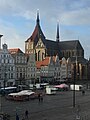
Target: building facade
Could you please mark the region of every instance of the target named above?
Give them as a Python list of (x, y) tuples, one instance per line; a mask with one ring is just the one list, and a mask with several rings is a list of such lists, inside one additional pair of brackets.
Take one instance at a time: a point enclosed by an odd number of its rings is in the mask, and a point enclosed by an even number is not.
[(2, 49), (0, 51), (0, 87), (12, 86), (15, 85), (15, 76), (16, 78), (15, 69), (15, 62), (13, 58), (10, 53), (9, 53), (7, 44), (3, 44)]
[(60, 79), (60, 71), (61, 73), (60, 68), (60, 61), (58, 56), (50, 56), (52, 57), (47, 57), (41, 61), (37, 61), (36, 63), (37, 67), (37, 75), (39, 78), (41, 82), (50, 82)]
[(36, 79), (37, 79), (36, 72), (37, 71), (35, 58), (35, 54), (31, 54), (28, 56), (27, 65), (27, 80), (28, 84), (33, 83), (35, 83)]
[(12, 48), (14, 49), (9, 49), (9, 51), (13, 58), (15, 62), (15, 67), (16, 79), (15, 77), (16, 84), (26, 84), (27, 76), (27, 56), (24, 54), (26, 53), (24, 53), (18, 48)]
[(41, 61), (47, 57), (54, 56), (56, 56), (58, 53), (59, 59), (62, 59), (64, 57), (66, 59), (70, 58), (71, 60), (72, 66), (74, 66), (76, 62), (76, 56), (77, 58), (78, 67), (77, 71), (79, 75), (79, 79), (81, 80), (83, 79), (87, 79), (87, 74), (85, 70), (87, 69), (87, 61), (84, 57), (84, 50), (79, 40), (75, 40), (61, 41), (59, 33), (59, 24), (57, 24), (56, 39), (56, 40), (51, 41), (53, 40), (46, 39), (46, 38), (43, 32), (42, 31), (40, 24), (39, 13), (37, 13), (36, 25), (34, 30), (32, 34), (25, 42), (25, 53), (28, 54), (34, 53), (35, 55), (35, 56), (36, 61)]

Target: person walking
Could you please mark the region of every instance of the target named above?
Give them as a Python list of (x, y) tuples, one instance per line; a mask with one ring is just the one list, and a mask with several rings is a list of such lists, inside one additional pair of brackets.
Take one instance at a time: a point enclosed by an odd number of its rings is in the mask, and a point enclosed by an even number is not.
[(82, 90), (82, 94), (84, 97), (85, 93), (85, 90)]
[(41, 94), (41, 102), (43, 102), (43, 94)]
[(16, 120), (19, 120), (19, 117), (17, 113), (16, 114)]
[(25, 113), (25, 118), (28, 119), (28, 110), (26, 110)]
[(41, 101), (41, 97), (39, 92), (38, 97), (39, 103)]

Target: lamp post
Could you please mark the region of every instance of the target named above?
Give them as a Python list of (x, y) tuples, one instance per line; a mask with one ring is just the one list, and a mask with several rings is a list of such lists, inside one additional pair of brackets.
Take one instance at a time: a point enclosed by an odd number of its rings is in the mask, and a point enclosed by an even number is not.
[(75, 86), (76, 82), (77, 70), (77, 56), (76, 54), (76, 59), (74, 67), (74, 72), (73, 83), (74, 87), (73, 92), (73, 107), (75, 107), (76, 100), (75, 99)]
[(75, 89), (76, 77), (76, 64), (74, 67), (74, 72), (73, 85), (74, 85), (73, 88), (74, 86), (73, 91), (73, 107), (75, 107)]
[(0, 93), (0, 113), (2, 113), (2, 97)]

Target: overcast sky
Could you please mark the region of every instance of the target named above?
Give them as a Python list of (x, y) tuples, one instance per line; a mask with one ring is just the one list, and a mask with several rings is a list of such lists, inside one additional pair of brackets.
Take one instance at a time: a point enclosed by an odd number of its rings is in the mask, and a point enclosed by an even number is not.
[(24, 51), (25, 41), (32, 33), (36, 24), (36, 17), (37, 9), (39, 9), (40, 19), (40, 24), (46, 38), (50, 39), (55, 41), (56, 37), (56, 29), (57, 21), (59, 21), (60, 31), (60, 40), (63, 41), (71, 40), (75, 40), (79, 39), (79, 40), (81, 44), (84, 49), (85, 57), (86, 58), (88, 59), (90, 56), (90, 0), (0, 0), (0, 34), (3, 34), (2, 40), (2, 44), (7, 42), (8, 48), (19, 48)]

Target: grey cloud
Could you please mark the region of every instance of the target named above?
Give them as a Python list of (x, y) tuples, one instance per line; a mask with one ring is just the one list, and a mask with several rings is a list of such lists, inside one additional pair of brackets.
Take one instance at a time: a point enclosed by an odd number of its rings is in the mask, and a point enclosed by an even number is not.
[[(24, 1), (26, 0), (0, 0), (0, 12), (1, 10), (0, 14), (2, 15), (6, 15), (11, 16), (9, 15), (15, 16), (15, 15), (24, 17), (26, 19), (35, 19), (36, 10), (39, 9), (42, 17), (43, 17), (43, 16), (52, 21), (52, 20), (56, 20), (57, 22), (57, 19), (61, 19), (59, 20), (63, 22), (61, 23), (68, 24), (80, 24), (80, 23), (82, 24), (86, 23), (88, 24), (90, 20), (89, 13), (90, 15), (90, 10), (89, 5), (90, 7), (90, 1), (88, 0), (58, 0), (28, 0)], [(78, 21), (79, 19), (80, 21), (80, 22)], [(87, 7), (88, 5), (88, 9)]]
[(90, 8), (84, 8), (79, 10), (69, 11), (67, 13), (67, 11), (60, 16), (59, 17), (60, 21), (61, 19), (62, 24), (69, 25), (90, 25)]

